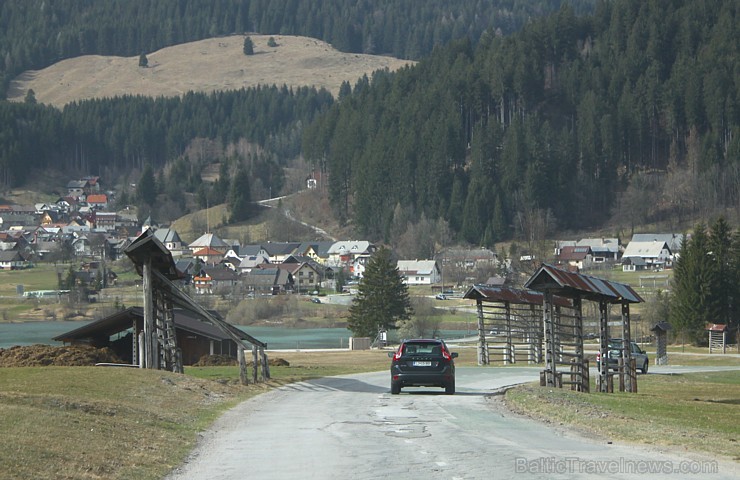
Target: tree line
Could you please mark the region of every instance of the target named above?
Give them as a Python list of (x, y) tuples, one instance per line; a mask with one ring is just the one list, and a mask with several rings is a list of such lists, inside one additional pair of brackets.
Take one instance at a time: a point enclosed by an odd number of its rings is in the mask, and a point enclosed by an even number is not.
[[(301, 146), (301, 125), (310, 123), (317, 114), (334, 102), (330, 92), (305, 87), (294, 89), (273, 86), (214, 93), (190, 93), (174, 98), (131, 96), (75, 102), (67, 105), (61, 110), (37, 104), (0, 102), (0, 183), (11, 186), (23, 184), (33, 169), (56, 168), (72, 172), (101, 174), (108, 178), (115, 178), (133, 170), (140, 172), (148, 165), (157, 170), (181, 157), (196, 138), (211, 139), (224, 146), (244, 140), (261, 146), (263, 153), (258, 157), (275, 166), (255, 169), (255, 175), (275, 176), (275, 171), (285, 166), (285, 162), (299, 155)], [(268, 178), (262, 178), (266, 186), (273, 185)], [(203, 164), (219, 159), (204, 158)], [(275, 183), (275, 192), (279, 191), (280, 184)]]
[(656, 301), (662, 304), (662, 311), (667, 313), (677, 339), (703, 344), (707, 336), (705, 329), (708, 324), (723, 324), (729, 326), (731, 335), (730, 344), (738, 333), (738, 318), (740, 318), (740, 283), (740, 231), (734, 228), (722, 216), (709, 226), (702, 224), (696, 225), (691, 236), (684, 238), (680, 251), (674, 263), (674, 276), (670, 295), (661, 295)]
[[(88, 54), (134, 56), (182, 43), (224, 35), (254, 32), (265, 34), (303, 35), (325, 40), (341, 51), (358, 53), (387, 54), (402, 58), (417, 59), (430, 53), (435, 46), (443, 45), (453, 39), (467, 36), (476, 41), (485, 30), (506, 34), (516, 31), (530, 19), (556, 10), (563, 0), (486, 0), (475, 2), (460, 2), (448, 0), (428, 0), (420, 3), (397, 0), (364, 0), (356, 2), (329, 0), (306, 2), (295, 0), (112, 0), (104, 2), (91, 2), (84, 0), (25, 0), (0, 2), (0, 91), (3, 97), (12, 78), (28, 69), (40, 69), (60, 60)], [(570, 0), (578, 11), (590, 11), (596, 0)]]
[(692, 218), (740, 204), (740, 84), (738, 77), (739, 4), (730, 0), (651, 2), (619, 0), (599, 3), (594, 15), (580, 16), (566, 5), (555, 14), (533, 21), (508, 38), (484, 33), (477, 45), (465, 38), (437, 50), (414, 67), (391, 74), (382, 71), (343, 88), (340, 101), (305, 130), (303, 152), (317, 167), (330, 173), (329, 191), (337, 218), (354, 223), (365, 236), (389, 240), (399, 205), (404, 216), (446, 222), (454, 237), (483, 246), (514, 237), (529, 241), (558, 229), (582, 229), (598, 226), (615, 217), (621, 228), (633, 228), (635, 221), (672, 221), (671, 228), (679, 228)]

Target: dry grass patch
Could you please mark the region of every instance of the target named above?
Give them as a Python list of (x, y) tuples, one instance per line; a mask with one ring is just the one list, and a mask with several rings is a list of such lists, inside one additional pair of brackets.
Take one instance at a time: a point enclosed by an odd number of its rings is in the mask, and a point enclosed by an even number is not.
[(291, 36), (275, 36), (278, 47), (267, 47), (268, 35), (250, 35), (255, 47), (255, 54), (247, 57), (243, 52), (243, 34), (203, 40), (164, 48), (154, 52), (147, 52), (148, 68), (138, 67), (139, 57), (123, 57), (88, 55), (61, 61), (42, 70), (25, 72), (11, 82), (7, 98), (12, 101), (22, 101), (29, 89), (33, 89), (39, 102), (60, 107), (73, 101), (125, 95), (164, 96), (180, 96), (189, 91), (204, 92), (235, 90), (263, 85), (286, 85), (293, 88), (308, 86), (327, 89), (336, 97), (342, 82), (347, 81), (354, 85), (359, 78), (378, 69), (396, 70), (413, 62), (380, 56), (342, 53), (322, 41), (307, 37)]
[(43, 367), (39, 368), (0, 368), (0, 429), (3, 433), (4, 446), (0, 453), (0, 469), (4, 478), (73, 479), (161, 478), (184, 458), (195, 443), (196, 433), (209, 425), (221, 411), (258, 390), (159, 371), (117, 368), (83, 367)]

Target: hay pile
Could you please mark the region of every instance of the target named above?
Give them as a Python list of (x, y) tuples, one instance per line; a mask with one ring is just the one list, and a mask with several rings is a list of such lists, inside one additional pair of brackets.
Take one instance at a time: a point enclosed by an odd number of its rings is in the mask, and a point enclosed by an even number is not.
[(29, 346), (16, 346), (6, 349), (0, 349), (0, 367), (56, 366), (93, 366), (97, 363), (123, 363), (119, 357), (108, 348), (101, 349), (89, 346), (54, 346), (37, 344)]

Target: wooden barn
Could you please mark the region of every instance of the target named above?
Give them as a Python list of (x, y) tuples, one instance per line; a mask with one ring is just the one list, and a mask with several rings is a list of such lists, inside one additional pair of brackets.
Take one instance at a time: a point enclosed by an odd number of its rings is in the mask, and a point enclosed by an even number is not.
[[(109, 347), (125, 362), (135, 365), (142, 365), (138, 353), (142, 349), (132, 342), (132, 338), (138, 338), (144, 327), (144, 313), (142, 307), (132, 307), (57, 336), (53, 340), (71, 344), (81, 344), (90, 345), (98, 348)], [(205, 355), (225, 355), (237, 359), (237, 345), (233, 339), (211, 324), (202, 320), (196, 313), (183, 309), (174, 309), (173, 314), (178, 347), (182, 353), (183, 365), (192, 365)], [(226, 323), (238, 338), (247, 340), (249, 336), (241, 330)], [(220, 318), (218, 313), (211, 311), (210, 314)]]

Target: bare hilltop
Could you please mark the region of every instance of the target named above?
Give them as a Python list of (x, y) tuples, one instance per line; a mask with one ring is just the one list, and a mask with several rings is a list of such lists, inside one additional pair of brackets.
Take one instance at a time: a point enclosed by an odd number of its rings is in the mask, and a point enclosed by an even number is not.
[[(396, 70), (413, 62), (390, 57), (339, 52), (329, 44), (312, 38), (296, 36), (284, 36), (250, 35), (254, 48), (254, 55), (243, 54), (244, 34), (203, 40), (169, 47), (147, 54), (148, 67), (139, 67), (139, 57), (125, 57), (90, 55), (64, 60), (41, 70), (23, 72), (12, 82), (7, 97), (12, 101), (23, 101), (29, 89), (33, 90), (38, 102), (59, 107), (78, 100), (126, 95), (165, 96), (181, 96), (189, 91), (204, 92), (241, 89), (261, 85), (286, 85), (290, 87), (312, 86), (326, 89), (336, 96), (342, 83), (347, 80), (352, 85), (363, 75), (381, 69)], [(277, 46), (267, 46), (271, 37), (275, 40)]]

